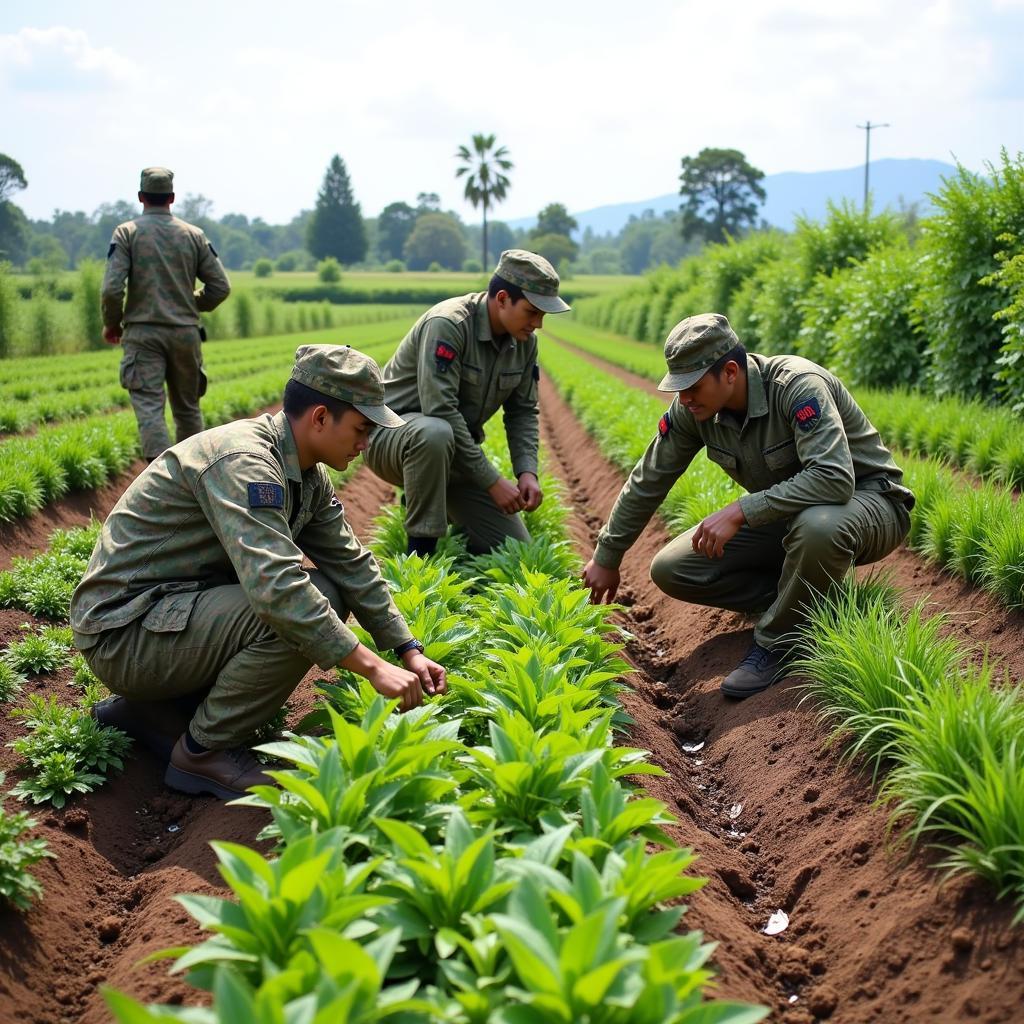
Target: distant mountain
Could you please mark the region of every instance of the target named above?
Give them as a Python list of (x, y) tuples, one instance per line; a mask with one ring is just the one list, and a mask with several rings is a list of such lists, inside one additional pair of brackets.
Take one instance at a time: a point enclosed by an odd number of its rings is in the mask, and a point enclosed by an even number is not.
[[(847, 169), (816, 172), (785, 172), (766, 176), (763, 183), (768, 196), (760, 214), (769, 224), (786, 229), (792, 228), (795, 216), (802, 214), (818, 220), (825, 216), (828, 201), (838, 202), (845, 198), (860, 204), (863, 200), (863, 165)], [(881, 159), (870, 163), (870, 186), (875, 209), (898, 208), (901, 200), (906, 205), (917, 202), (923, 215), (931, 205), (926, 195), (939, 189), (942, 177), (955, 173), (955, 166), (940, 161), (917, 159)], [(680, 197), (674, 193), (646, 200), (608, 205), (572, 213), (583, 232), (589, 226), (596, 233), (618, 232), (632, 215), (639, 216), (646, 210), (654, 210), (656, 215), (679, 208)], [(531, 228), (537, 218), (523, 218), (507, 222), (511, 228)]]

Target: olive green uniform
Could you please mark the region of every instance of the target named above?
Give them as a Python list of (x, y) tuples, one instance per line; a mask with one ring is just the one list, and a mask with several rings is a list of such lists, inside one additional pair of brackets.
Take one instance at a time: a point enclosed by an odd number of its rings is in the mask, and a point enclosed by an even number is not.
[[(110, 244), (102, 290), (102, 313), (105, 327), (120, 331), (123, 324), (123, 355), (120, 370), (120, 383), (128, 390), (137, 419), (145, 458), (152, 459), (170, 446), (164, 413), (166, 383), (178, 442), (204, 429), (198, 401), (207, 387), (202, 361), (198, 314), (215, 309), (228, 295), (231, 285), (216, 253), (200, 229), (171, 215), (168, 209), (149, 209), (139, 217), (116, 227)], [(196, 278), (205, 284), (201, 290), (194, 291)]]
[(503, 513), (486, 492), (501, 476), (482, 450), (485, 423), (502, 408), (514, 475), (537, 472), (539, 439), (537, 345), (536, 335), (521, 343), (508, 336), (495, 338), (490, 324), (486, 291), (446, 300), (426, 312), (410, 330), (384, 369), (386, 403), (407, 421), (404, 427), (376, 430), (364, 459), (377, 475), (405, 490), (407, 531), (411, 536), (441, 537), (451, 521), (466, 530), (471, 551), (488, 551), (508, 537), (529, 539), (520, 516)]
[(763, 612), (755, 630), (755, 641), (769, 649), (802, 624), (806, 602), (844, 576), (852, 565), (877, 561), (896, 548), (908, 531), (913, 495), (902, 483), (902, 475), (876, 431), (843, 384), (831, 373), (802, 357), (747, 355), (748, 410), (742, 423), (726, 410), (701, 423), (676, 398), (659, 424), (658, 433), (627, 480), (599, 537), (593, 559), (601, 566), (616, 569), (674, 483), (701, 449), (749, 493), (739, 499), (747, 524), (726, 544), (723, 558), (711, 559), (692, 550), (693, 529), (672, 541), (656, 557), (651, 568), (652, 580), (666, 593), (682, 600), (734, 610)]
[[(199, 434), (170, 448), (133, 482), (107, 518), (87, 570), (72, 599), (70, 619), (76, 642), (91, 667), (113, 692), (137, 701), (165, 700), (210, 688), (189, 729), (194, 739), (213, 750), (235, 746), (272, 717), (313, 663), (329, 670), (353, 650), (359, 641), (343, 621), (351, 611), (380, 649), (393, 648), (412, 637), (396, 608), (371, 553), (354, 536), (325, 469), (320, 464), (301, 472), (292, 431), (284, 412), (231, 423)], [(317, 565), (311, 572), (302, 566), (305, 555)]]

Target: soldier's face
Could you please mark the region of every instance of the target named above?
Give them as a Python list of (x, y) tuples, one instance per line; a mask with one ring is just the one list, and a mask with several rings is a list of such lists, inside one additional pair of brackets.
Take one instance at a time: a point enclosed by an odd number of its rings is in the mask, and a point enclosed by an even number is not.
[(527, 341), (532, 334), (541, 328), (545, 314), (534, 306), (525, 298), (513, 303), (505, 292), (499, 291), (497, 298), (498, 318), (506, 334), (518, 341)]
[(361, 453), (368, 447), (370, 433), (373, 427), (372, 421), (354, 409), (349, 409), (336, 421), (328, 414), (325, 419), (321, 439), (321, 461), (336, 470), (344, 470)]
[(698, 422), (709, 420), (719, 413), (732, 399), (738, 368), (737, 364), (728, 362), (718, 377), (711, 373), (706, 373), (693, 387), (678, 392), (680, 404), (687, 408)]

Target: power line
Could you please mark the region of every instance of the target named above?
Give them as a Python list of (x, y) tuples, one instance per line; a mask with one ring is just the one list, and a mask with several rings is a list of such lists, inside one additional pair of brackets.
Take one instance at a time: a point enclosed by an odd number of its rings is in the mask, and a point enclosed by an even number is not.
[(865, 124), (857, 125), (858, 128), (866, 131), (866, 144), (864, 174), (864, 195), (863, 206), (865, 215), (867, 215), (869, 199), (869, 175), (870, 153), (870, 139), (872, 129), (882, 128), (891, 126), (889, 123), (873, 124), (869, 119)]

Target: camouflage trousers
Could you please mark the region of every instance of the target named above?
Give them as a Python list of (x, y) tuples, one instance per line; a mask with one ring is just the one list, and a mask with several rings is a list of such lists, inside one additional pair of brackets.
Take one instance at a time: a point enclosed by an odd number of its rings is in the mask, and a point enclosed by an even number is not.
[(469, 551), (476, 554), (485, 553), (497, 547), (508, 537), (529, 541), (529, 534), (519, 513), (511, 515), (500, 511), (486, 490), (452, 472), (455, 448), (452, 429), (446, 420), (418, 413), (405, 413), (405, 426), (376, 430), (363, 458), (374, 473), (386, 481), (404, 489), (406, 508), (406, 531), (412, 537), (441, 537), (452, 522), (467, 534)]
[(139, 428), (144, 458), (154, 459), (171, 445), (165, 418), (165, 381), (176, 431), (176, 440), (180, 441), (203, 430), (204, 425), (198, 399), (206, 392), (206, 377), (202, 362), (201, 344), (198, 327), (149, 324), (127, 324), (122, 339), (123, 354), (120, 369), (120, 384), (128, 390)]
[[(120, 629), (105, 631), (91, 647), (83, 643), (83, 655), (92, 670), (112, 692), (133, 701), (166, 703), (168, 721), (180, 714), (181, 698), (193, 695), (198, 706), (188, 727), (195, 740), (211, 749), (227, 749), (244, 743), (279, 710), (314, 663), (284, 641), (255, 615), (240, 584), (227, 584), (200, 591), (185, 622), (175, 621), (176, 629), (155, 631), (146, 624), (161, 625), (178, 617), (160, 614), (163, 602), (180, 601), (180, 593), (166, 596), (141, 618)], [(343, 620), (349, 615), (334, 584), (318, 570), (310, 570), (310, 578)]]
[(677, 537), (657, 554), (651, 566), (651, 579), (666, 594), (688, 602), (735, 611), (761, 613), (754, 630), (754, 640), (766, 648), (791, 644), (796, 630), (804, 623), (808, 606), (819, 595), (824, 594), (855, 565), (869, 564), (884, 558), (900, 544), (909, 530), (910, 518), (905, 506), (879, 492), (858, 490), (847, 504), (814, 506), (788, 520), (756, 528), (745, 526), (726, 544), (722, 559), (710, 559), (693, 551), (692, 540), (696, 527)]

